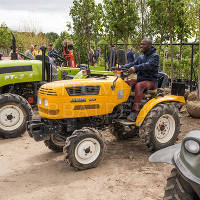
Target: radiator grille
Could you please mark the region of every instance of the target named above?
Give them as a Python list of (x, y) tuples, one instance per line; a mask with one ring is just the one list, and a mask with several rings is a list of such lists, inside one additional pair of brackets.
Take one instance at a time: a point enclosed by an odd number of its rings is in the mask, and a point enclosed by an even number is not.
[(98, 86), (79, 86), (71, 87), (67, 87), (66, 90), (67, 91), (69, 96), (74, 96), (89, 95), (98, 95), (100, 90), (100, 86), (96, 85)]

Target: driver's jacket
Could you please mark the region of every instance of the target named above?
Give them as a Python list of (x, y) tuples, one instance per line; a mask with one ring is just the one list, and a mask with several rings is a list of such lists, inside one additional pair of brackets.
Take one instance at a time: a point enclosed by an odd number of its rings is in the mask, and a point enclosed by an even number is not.
[(138, 82), (145, 81), (152, 81), (155, 83), (157, 83), (157, 78), (159, 63), (159, 56), (160, 55), (156, 54), (156, 48), (154, 47), (153, 46), (150, 50), (143, 55), (140, 55), (136, 61), (122, 66), (123, 68), (127, 68), (134, 67), (137, 74), (137, 80)]

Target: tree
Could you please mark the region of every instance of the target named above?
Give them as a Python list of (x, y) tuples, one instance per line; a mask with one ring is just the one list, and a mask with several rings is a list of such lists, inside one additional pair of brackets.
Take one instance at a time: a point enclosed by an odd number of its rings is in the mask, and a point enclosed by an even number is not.
[(115, 43), (116, 45), (119, 40), (122, 40), (124, 43), (125, 52), (127, 52), (127, 46), (129, 38), (134, 37), (136, 34), (136, 29), (138, 22), (138, 15), (137, 11), (136, 2), (135, 0), (105, 0), (103, 1), (104, 5), (103, 4), (104, 12), (104, 21), (105, 31), (109, 37), (108, 36), (110, 45), (111, 44)]
[(97, 40), (99, 35), (101, 34), (102, 26), (101, 27), (102, 21), (101, 23), (102, 15), (102, 8), (100, 4), (96, 5), (94, 0), (73, 0), (73, 5), (70, 10), (70, 14), (72, 18), (73, 22), (73, 40), (77, 46), (78, 52), (78, 61), (79, 65), (81, 63), (80, 56), (81, 52), (83, 52), (83, 48), (87, 50), (87, 46), (90, 46), (91, 40)]
[(48, 32), (50, 33), (46, 33), (47, 39), (48, 39), (48, 43), (54, 43), (55, 41), (59, 36), (57, 33), (53, 32)]
[(170, 41), (171, 61), (171, 83), (173, 83), (174, 75), (173, 57), (174, 57), (173, 49), (173, 45), (172, 44), (177, 35), (177, 30), (179, 29), (180, 30), (185, 25), (184, 21), (186, 2), (188, 1), (184, 0), (148, 0), (148, 3), (150, 6), (151, 11), (152, 19), (156, 25), (157, 24), (161, 29), (162, 31), (163, 27), (165, 29), (165, 33), (169, 36)]
[(54, 45), (55, 49), (60, 50), (62, 49), (62, 42), (67, 39), (70, 40), (73, 38), (71, 36), (68, 32), (64, 31), (62, 32), (61, 32), (60, 36), (55, 40)]
[(0, 48), (2, 48), (6, 50), (8, 50), (10, 47), (12, 43), (12, 37), (9, 29), (6, 24), (2, 23), (4, 24), (1, 24), (0, 29)]

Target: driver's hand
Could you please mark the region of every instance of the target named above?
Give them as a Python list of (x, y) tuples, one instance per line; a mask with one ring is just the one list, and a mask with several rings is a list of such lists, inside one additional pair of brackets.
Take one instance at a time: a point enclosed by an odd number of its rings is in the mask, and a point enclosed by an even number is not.
[(135, 69), (136, 68), (132, 67), (128, 69), (128, 73), (131, 73), (129, 74), (134, 73), (135, 73)]

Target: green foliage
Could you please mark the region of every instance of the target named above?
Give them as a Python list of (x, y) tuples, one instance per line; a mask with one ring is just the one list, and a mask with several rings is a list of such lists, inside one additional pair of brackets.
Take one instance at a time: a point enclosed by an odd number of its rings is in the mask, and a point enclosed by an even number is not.
[(54, 45), (55, 49), (60, 50), (62, 49), (62, 42), (67, 39), (70, 40), (73, 38), (71, 36), (68, 32), (64, 31), (62, 32), (61, 32), (60, 36), (55, 40)]
[(55, 41), (59, 36), (57, 33), (53, 32), (48, 32), (50, 33), (46, 33), (46, 34), (48, 41), (49, 44), (52, 43), (56, 42)]
[(108, 34), (109, 41), (107, 41), (111, 44), (115, 43), (120, 39), (127, 43), (129, 37), (134, 37), (136, 33), (136, 29), (138, 22), (138, 15), (137, 11), (136, 2), (135, 0), (103, 0), (104, 4), (103, 6), (104, 10), (104, 16), (103, 21), (104, 19), (104, 25), (106, 34)]
[(9, 29), (6, 24), (1, 24), (0, 29), (0, 48), (9, 49), (12, 44), (12, 38), (11, 33)]

